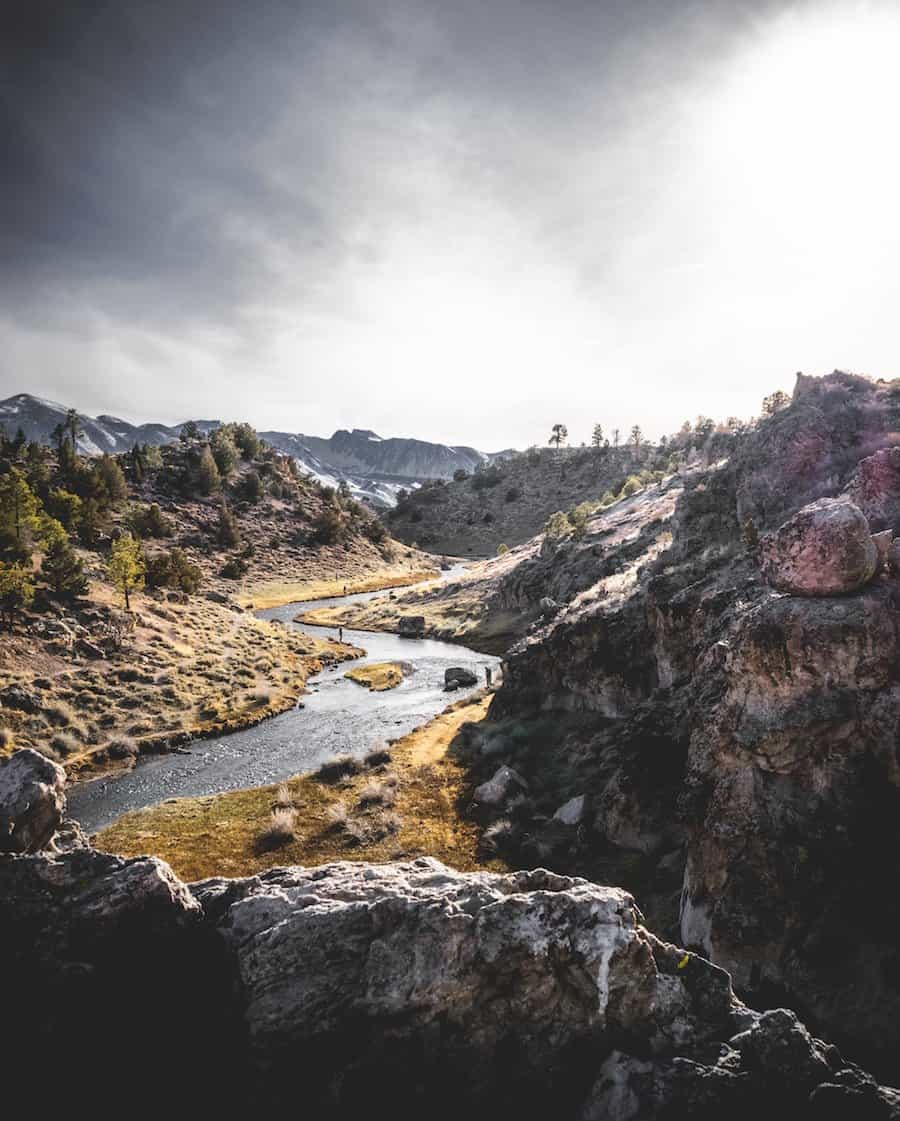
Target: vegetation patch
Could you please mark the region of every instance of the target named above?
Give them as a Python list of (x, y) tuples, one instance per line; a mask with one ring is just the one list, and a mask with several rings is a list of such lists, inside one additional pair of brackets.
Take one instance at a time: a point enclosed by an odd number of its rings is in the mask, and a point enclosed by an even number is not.
[(485, 719), (490, 698), (482, 697), (457, 702), (431, 721), (391, 745), (389, 754), (382, 747), (351, 768), (342, 765), (331, 769), (323, 782), (324, 769), (277, 784), (194, 799), (178, 799), (125, 815), (95, 838), (98, 848), (125, 855), (154, 854), (168, 861), (179, 876), (188, 881), (214, 875), (237, 876), (252, 875), (274, 865), (294, 863), (312, 866), (340, 859), (382, 861), (429, 855), (462, 870), (506, 868), (501, 858), (479, 855), (479, 827), (459, 811), (471, 800), (470, 777), (456, 745), (468, 737), (467, 726)]
[(345, 672), (344, 676), (357, 683), (365, 686), (372, 691), (384, 691), (394, 688), (400, 684), (404, 677), (404, 664), (395, 662), (374, 663), (353, 668)]

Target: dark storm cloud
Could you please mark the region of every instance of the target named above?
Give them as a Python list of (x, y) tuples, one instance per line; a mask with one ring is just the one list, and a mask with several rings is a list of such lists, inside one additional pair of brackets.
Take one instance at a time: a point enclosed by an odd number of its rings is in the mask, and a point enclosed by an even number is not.
[[(767, 17), (795, 5), (779, 0), (343, 0), (322, 3), (268, 0), (113, 0), (103, 3), (30, 0), (4, 28), (0, 110), (6, 162), (0, 185), (0, 396), (29, 388), (85, 407), (175, 420), (185, 411), (247, 414), (265, 426), (359, 423), (475, 441), (444, 401), (409, 403), (411, 370), (428, 363), (427, 339), (407, 354), (407, 325), (391, 304), (414, 299), (426, 279), (447, 306), (446, 322), (434, 328), (436, 354), (455, 333), (451, 304), (467, 295), (466, 268), (477, 282), (494, 265), (511, 335), (532, 324), (544, 301), (590, 299), (574, 330), (610, 343), (608, 319), (622, 309), (620, 335), (641, 331), (645, 304), (667, 302), (668, 291), (645, 292), (650, 262), (653, 283), (668, 275), (653, 233), (672, 211), (677, 268), (702, 255), (687, 221), (680, 246), (677, 207), (694, 184), (671, 185), (697, 153), (682, 151), (686, 135), (676, 127), (684, 93), (699, 71), (719, 66)], [(479, 379), (480, 340), (459, 357), (466, 377)], [(523, 273), (536, 283), (519, 304), (514, 293)], [(379, 401), (363, 400), (372, 376), (379, 378)], [(300, 398), (314, 413), (308, 423), (296, 415)], [(537, 412), (542, 390), (536, 381), (527, 389)], [(558, 309), (554, 330), (567, 331), (566, 313)], [(439, 284), (443, 273), (456, 277), (456, 289)]]
[[(384, 186), (373, 162), (416, 158), (416, 146), (435, 141), (427, 132), (430, 111), (450, 150), (444, 158), (465, 162), (475, 183), (500, 176), (499, 190), (538, 194), (566, 178), (553, 137), (566, 144), (580, 125), (596, 137), (626, 91), (604, 85), (613, 59), (640, 49), (647, 26), (668, 28), (674, 50), (658, 55), (672, 72), (679, 68), (678, 27), (709, 5), (664, 3), (578, 3), (330, 4), (217, 2), (56, 4), (42, 0), (22, 6), (7, 39), (2, 100), (7, 149), (2, 204), (6, 294), (26, 313), (35, 288), (96, 286), (102, 302), (135, 319), (221, 318), (251, 294), (286, 283), (271, 256), (288, 255), (291, 286), (315, 289), (324, 271), (361, 248), (347, 243), (347, 232), (360, 219), (375, 226), (390, 219), (392, 208), (415, 207), (415, 197)], [(628, 83), (627, 69), (618, 67), (617, 81)]]

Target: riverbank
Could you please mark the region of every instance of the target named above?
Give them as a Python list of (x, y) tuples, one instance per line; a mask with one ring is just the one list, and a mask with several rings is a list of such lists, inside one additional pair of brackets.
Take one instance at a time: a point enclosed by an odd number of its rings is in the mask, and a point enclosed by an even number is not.
[[(487, 713), (491, 695), (480, 693), (456, 702), (430, 721), (356, 765), (360, 769), (323, 779), (310, 772), (283, 782), (206, 797), (174, 799), (127, 814), (95, 836), (96, 847), (123, 855), (153, 854), (165, 859), (182, 879), (195, 880), (215, 875), (232, 876), (249, 875), (283, 864), (317, 865), (340, 859), (383, 861), (430, 855), (460, 870), (505, 867), (493, 859), (484, 859), (479, 853), (479, 827), (461, 815), (471, 798), (469, 775), (453, 746), (466, 741), (466, 725), (479, 723)], [(272, 829), (280, 810), (280, 821), (289, 823), (290, 835)]]
[(289, 603), (298, 603), (413, 586), (440, 577), (440, 569), (413, 569), (396, 566), (371, 573), (324, 579), (311, 579), (296, 581), (267, 581), (242, 590), (234, 599), (247, 609), (260, 610), (282, 606)]
[[(304, 692), (307, 680), (327, 667), (364, 655), (361, 648), (271, 623), (234, 607), (197, 596), (178, 602), (138, 593), (133, 595), (130, 628), (119, 649), (110, 649), (105, 656), (73, 660), (61, 643), (43, 641), (36, 635), (13, 634), (4, 639), (4, 678), (13, 690), (4, 692), (3, 713), (7, 751), (31, 746), (64, 763), (72, 777), (85, 777), (130, 768), (138, 757), (178, 748), (195, 739), (219, 736), (258, 724), (294, 707)], [(114, 604), (111, 588), (95, 583), (82, 612), (112, 611)]]

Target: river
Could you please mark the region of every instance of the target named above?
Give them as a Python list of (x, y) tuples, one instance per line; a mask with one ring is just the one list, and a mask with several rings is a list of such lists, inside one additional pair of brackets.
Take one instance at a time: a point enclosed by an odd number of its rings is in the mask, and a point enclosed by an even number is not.
[[(443, 693), (444, 671), (453, 665), (471, 668), (483, 683), (487, 665), (497, 673), (500, 660), (459, 645), (430, 639), (402, 639), (392, 634), (343, 629), (344, 641), (365, 649), (364, 657), (329, 668), (307, 682), (308, 690), (296, 708), (249, 728), (217, 739), (197, 740), (183, 753), (146, 757), (131, 771), (108, 775), (72, 786), (68, 793), (69, 814), (90, 834), (107, 826), (125, 812), (159, 803), (169, 798), (202, 796), (274, 782), (314, 768), (341, 753), (361, 756), (390, 739), (401, 737), (433, 717), (452, 701), (470, 690)], [(412, 668), (399, 687), (383, 692), (372, 692), (342, 676), (349, 667), (384, 661), (403, 661)], [(292, 622), (298, 611), (366, 600), (384, 592), (372, 592), (281, 606), (256, 612), (260, 618), (282, 620), (286, 625), (313, 634), (337, 638), (337, 629)], [(444, 579), (457, 574), (462, 565), (442, 575)]]

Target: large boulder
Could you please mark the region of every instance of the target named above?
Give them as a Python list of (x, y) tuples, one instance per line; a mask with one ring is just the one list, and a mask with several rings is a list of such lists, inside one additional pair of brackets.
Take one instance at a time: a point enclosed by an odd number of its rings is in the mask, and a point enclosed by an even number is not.
[[(142, 1107), (163, 1111), (176, 1099), (180, 1110), (227, 1117), (277, 1106), (327, 1120), (386, 1114), (399, 1120), (416, 1117), (619, 1118), (728, 1117), (748, 1121), (764, 1111), (791, 1116), (898, 1117), (897, 1096), (842, 1060), (838, 1051), (814, 1040), (790, 1012), (755, 1013), (735, 998), (727, 972), (650, 934), (628, 892), (541, 870), (505, 874), (459, 873), (429, 858), (389, 865), (348, 862), (313, 868), (276, 868), (243, 880), (213, 879), (186, 887), (156, 858), (124, 859), (79, 846), (69, 852), (0, 857), (0, 983), (6, 1004), (4, 1105), (21, 1112), (40, 1084), (43, 1109), (96, 1107), (98, 1082), (82, 1077), (89, 1064), (102, 1061), (102, 1101), (125, 1101), (139, 1085)], [(165, 1066), (145, 1073), (162, 1037), (167, 1043)], [(46, 1078), (47, 1054), (53, 1055), (54, 1079)]]
[(867, 583), (876, 571), (878, 555), (866, 518), (858, 507), (846, 499), (821, 499), (806, 506), (761, 542), (760, 556), (763, 573), (768, 582), (779, 591), (805, 596), (830, 596), (856, 591)]
[(873, 530), (894, 530), (900, 527), (900, 447), (895, 446), (881, 449), (858, 462), (856, 473), (847, 490), (848, 496), (862, 511)]
[(612, 1040), (626, 1038), (650, 1051), (667, 1049), (689, 1038), (698, 1043), (737, 1030), (734, 999), (727, 974), (694, 957), (677, 968), (684, 955), (645, 932), (632, 898), (626, 892), (539, 870), (505, 875), (456, 872), (427, 857), (410, 863), (376, 866), (347, 862), (314, 869), (282, 869), (245, 881), (212, 880), (193, 888), (235, 956), (250, 1048), (259, 1073), (259, 1100), (290, 1101), (300, 1081), (309, 1115), (358, 1117), (380, 1102), (405, 1111), (418, 1100), (423, 1115), (450, 1116), (452, 1107), (475, 1107), (479, 1117), (505, 1104), (510, 1115), (574, 1117)]
[(37, 852), (50, 842), (62, 819), (66, 804), (65, 790), (66, 776), (63, 768), (33, 749), (23, 749), (0, 761), (0, 852)]
[(424, 616), (400, 616), (398, 623), (398, 633), (400, 637), (413, 638), (419, 638), (424, 636), (426, 622)]
[(499, 768), (489, 780), (475, 788), (474, 799), (477, 804), (485, 806), (496, 807), (501, 806), (512, 797), (527, 790), (527, 782), (512, 768), (504, 764)]
[(470, 687), (476, 685), (478, 681), (477, 675), (465, 667), (450, 667), (445, 670), (444, 679), (444, 687), (445, 691), (451, 691), (463, 687)]

